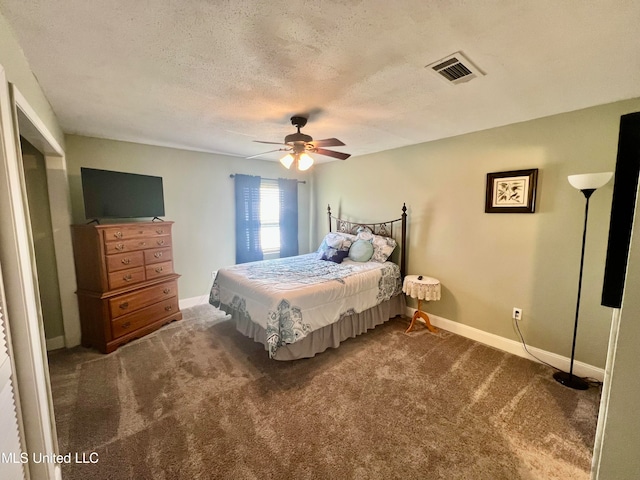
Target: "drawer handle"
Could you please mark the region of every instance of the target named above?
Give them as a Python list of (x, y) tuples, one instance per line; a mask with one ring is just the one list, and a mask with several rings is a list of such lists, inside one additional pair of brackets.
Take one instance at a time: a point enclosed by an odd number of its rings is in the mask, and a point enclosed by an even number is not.
[(139, 233), (141, 236), (144, 232), (145, 231), (139, 231)]
[(157, 244), (161, 246), (165, 245), (165, 240), (159, 240), (158, 239)]
[(155, 268), (156, 273), (160, 273), (163, 272), (163, 267), (159, 267)]
[(129, 258), (125, 258), (121, 260), (122, 263), (126, 265), (127, 265), (131, 263), (131, 260)]
[(118, 243), (120, 244), (116, 244), (115, 248), (119, 251), (123, 251), (125, 247), (124, 244)]
[(119, 231), (115, 233), (114, 232), (114, 237), (118, 238), (119, 239), (123, 238), (123, 233)]
[(131, 323), (130, 322), (126, 322), (122, 324), (122, 328), (125, 329), (129, 328), (131, 325)]
[(171, 289), (167, 288), (166, 287), (163, 291), (164, 294), (169, 294), (171, 291)]
[(146, 246), (146, 242), (139, 242), (139, 246), (143, 247)]
[(119, 308), (123, 309), (123, 310), (128, 308), (129, 306), (128, 302), (124, 302), (119, 305)]
[(172, 310), (172, 306), (170, 305), (166, 306), (165, 307), (165, 311), (170, 311)]
[(155, 258), (161, 258), (163, 256), (163, 252), (156, 252), (154, 255)]
[(160, 229), (156, 230), (156, 233), (159, 234), (163, 234), (164, 232), (164, 230)]
[(128, 274), (123, 277), (123, 280), (128, 282), (132, 280), (133, 278), (131, 274)]

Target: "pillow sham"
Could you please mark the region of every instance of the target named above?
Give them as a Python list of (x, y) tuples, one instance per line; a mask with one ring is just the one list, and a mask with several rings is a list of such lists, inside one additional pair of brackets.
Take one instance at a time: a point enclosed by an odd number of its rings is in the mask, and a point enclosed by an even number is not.
[(369, 261), (374, 253), (374, 246), (370, 241), (362, 239), (357, 239), (351, 246), (349, 250), (348, 255), (350, 259), (356, 262), (365, 262)]
[(393, 238), (375, 235), (373, 240), (374, 252), (372, 260), (377, 262), (384, 263), (390, 256), (398, 244), (396, 242)]
[(357, 238), (371, 242), (374, 248), (374, 251), (371, 260), (377, 262), (384, 263), (392, 253), (397, 245), (396, 241), (392, 238), (373, 234), (369, 229), (364, 229), (358, 233)]
[[(323, 260), (329, 260), (334, 257), (334, 262), (339, 263), (348, 255), (348, 252), (351, 245), (356, 238), (354, 235), (336, 232), (331, 232), (326, 235), (317, 251), (317, 258)], [(336, 252), (338, 251), (343, 251), (346, 253), (337, 262)]]

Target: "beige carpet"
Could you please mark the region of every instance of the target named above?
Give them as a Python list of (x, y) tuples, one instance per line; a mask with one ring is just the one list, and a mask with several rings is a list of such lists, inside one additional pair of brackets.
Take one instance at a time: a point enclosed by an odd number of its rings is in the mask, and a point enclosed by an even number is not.
[(63, 479), (481, 479), (588, 479), (600, 392), (596, 387), (580, 393), (555, 383), (551, 369), (446, 332), (431, 334), (424, 329), (404, 335), (408, 319), (395, 319), (312, 359), (283, 363), (270, 360), (263, 347), (244, 337), (212, 307), (205, 305), (183, 311), (185, 318), (106, 356), (80, 347), (50, 355), (50, 367), (60, 452), (98, 453), (96, 464), (63, 464)]

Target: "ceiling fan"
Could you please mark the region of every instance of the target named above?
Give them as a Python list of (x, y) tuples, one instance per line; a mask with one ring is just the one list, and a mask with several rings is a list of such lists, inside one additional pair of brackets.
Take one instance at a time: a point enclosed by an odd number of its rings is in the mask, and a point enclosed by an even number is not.
[(288, 152), (280, 161), (288, 170), (294, 162), (297, 169), (303, 171), (311, 167), (314, 161), (312, 157), (307, 154), (312, 153), (328, 156), (342, 160), (349, 158), (350, 154), (325, 149), (322, 147), (344, 146), (343, 142), (335, 138), (323, 139), (314, 141), (311, 136), (301, 133), (300, 129), (305, 126), (307, 122), (307, 118), (302, 116), (291, 116), (291, 123), (297, 128), (297, 132), (286, 136), (284, 142), (254, 141), (260, 143), (278, 145), (283, 145), (287, 148), (281, 148), (248, 157), (249, 159), (261, 156), (270, 153), (279, 151)]

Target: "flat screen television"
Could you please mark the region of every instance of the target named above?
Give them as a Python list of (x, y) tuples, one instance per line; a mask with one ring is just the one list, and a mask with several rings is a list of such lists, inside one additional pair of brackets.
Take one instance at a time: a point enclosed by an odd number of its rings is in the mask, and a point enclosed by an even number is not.
[(86, 219), (160, 217), (165, 215), (162, 177), (94, 169), (81, 167), (81, 178)]

